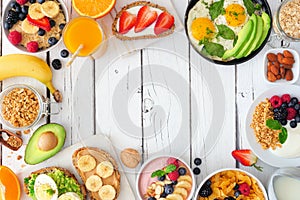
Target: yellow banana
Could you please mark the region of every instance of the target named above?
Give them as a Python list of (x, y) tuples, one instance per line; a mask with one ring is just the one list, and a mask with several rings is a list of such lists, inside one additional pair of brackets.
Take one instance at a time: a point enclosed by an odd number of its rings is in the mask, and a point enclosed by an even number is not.
[(10, 55), (5, 55), (0, 57), (0, 80), (5, 80), (3, 79), (19, 76), (31, 77), (36, 79), (42, 83), (45, 84), (52, 94), (57, 102), (61, 102), (62, 100), (62, 96), (60, 92), (53, 86), (52, 81), (52, 72), (48, 64), (43, 60), (37, 57), (29, 55), (23, 54), (8, 54)]

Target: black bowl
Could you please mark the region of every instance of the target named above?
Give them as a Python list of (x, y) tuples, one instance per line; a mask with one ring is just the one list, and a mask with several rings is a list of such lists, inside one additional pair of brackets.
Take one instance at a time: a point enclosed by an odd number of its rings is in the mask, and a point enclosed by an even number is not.
[(199, 0), (191, 0), (189, 3), (185, 13), (185, 17), (184, 21), (185, 31), (188, 38), (191, 44), (195, 50), (197, 52), (204, 58), (216, 64), (225, 65), (234, 65), (243, 63), (249, 60), (255, 56), (263, 49), (267, 42), (269, 38), (272, 28), (272, 17), (271, 10), (267, 1), (268, 0), (251, 0), (255, 3), (259, 3), (261, 6), (262, 4), (262, 10), (266, 12), (270, 17), (271, 21), (269, 30), (267, 36), (259, 48), (252, 52), (247, 57), (239, 58), (241, 59), (236, 59), (229, 61), (224, 61), (214, 60), (208, 57), (197, 50), (190, 40), (188, 33), (187, 27), (187, 23), (188, 15), (190, 11), (195, 5)]

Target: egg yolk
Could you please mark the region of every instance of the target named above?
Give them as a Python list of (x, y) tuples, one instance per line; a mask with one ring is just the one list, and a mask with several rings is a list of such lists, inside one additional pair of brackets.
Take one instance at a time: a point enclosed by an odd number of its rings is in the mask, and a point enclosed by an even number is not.
[(215, 31), (215, 27), (213, 23), (210, 19), (202, 17), (201, 18), (197, 18), (192, 22), (191, 27), (191, 31), (194, 38), (198, 40), (202, 40), (205, 38), (210, 39), (208, 38), (212, 38), (215, 34), (216, 30)]
[(245, 21), (246, 19), (246, 15), (244, 7), (238, 4), (230, 4), (225, 10), (225, 17), (228, 25), (234, 27), (242, 25)]

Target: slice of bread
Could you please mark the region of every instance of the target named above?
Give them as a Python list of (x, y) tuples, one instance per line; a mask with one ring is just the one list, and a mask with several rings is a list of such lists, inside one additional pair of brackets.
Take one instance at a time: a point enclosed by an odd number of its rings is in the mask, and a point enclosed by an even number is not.
[[(115, 198), (116, 200), (119, 195), (120, 191), (120, 174), (118, 170), (118, 166), (117, 163), (113, 157), (107, 152), (101, 149), (94, 147), (83, 147), (78, 149), (74, 152), (72, 156), (72, 160), (73, 164), (81, 178), (85, 183), (88, 178), (93, 175), (98, 175), (96, 171), (96, 167), (95, 167), (91, 170), (87, 172), (82, 171), (79, 166), (78, 164), (78, 160), (83, 156), (88, 155), (92, 156), (96, 161), (96, 166), (98, 166), (101, 162), (108, 161), (112, 164), (114, 169), (113, 174), (106, 178), (101, 178), (102, 180), (103, 185), (112, 185), (116, 192)], [(98, 192), (94, 192), (90, 191), (87, 188), (87, 192), (92, 200), (102, 200), (99, 195)]]
[[(74, 174), (73, 174), (68, 170), (64, 168), (53, 166), (51, 167), (49, 167), (43, 168), (33, 172), (27, 177), (26, 178), (30, 179), (33, 174), (39, 175), (42, 174), (46, 174), (56, 171), (54, 170), (59, 170), (63, 172), (67, 177), (74, 179), (75, 182), (80, 186), (81, 192), (83, 196), (83, 199), (86, 199), (86, 196), (87, 194), (85, 186), (79, 183)], [(28, 186), (24, 181), (24, 192), (27, 194), (25, 195), (29, 195), (29, 190)]]
[[(173, 33), (175, 28), (175, 24), (168, 30), (160, 34), (156, 35), (154, 33), (152, 34), (139, 34), (136, 36), (133, 35), (131, 36), (127, 34), (120, 34), (118, 31), (118, 22), (123, 12), (131, 8), (138, 6), (144, 6), (146, 5), (156, 9), (158, 9), (162, 11), (167, 11), (167, 9), (165, 7), (161, 6), (160, 5), (145, 1), (137, 1), (123, 7), (117, 14), (113, 22), (112, 27), (112, 31), (114, 35), (118, 38), (122, 40), (127, 40), (146, 39), (158, 38), (163, 37), (169, 35)], [(133, 13), (136, 14), (137, 16), (137, 13)]]

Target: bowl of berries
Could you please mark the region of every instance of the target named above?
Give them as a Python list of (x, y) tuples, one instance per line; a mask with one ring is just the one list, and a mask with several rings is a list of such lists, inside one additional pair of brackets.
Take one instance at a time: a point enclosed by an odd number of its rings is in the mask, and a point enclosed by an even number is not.
[(207, 176), (200, 184), (195, 194), (194, 200), (219, 199), (229, 200), (242, 199), (252, 199), (269, 200), (265, 189), (262, 183), (255, 177), (251, 174), (243, 170), (234, 168), (225, 168), (216, 171)]
[(261, 160), (272, 166), (279, 167), (283, 167), (298, 166), (300, 161), (300, 115), (300, 87), (295, 85), (283, 85), (279, 87), (274, 87), (264, 92), (255, 99), (248, 111), (246, 118), (246, 137), (252, 150)]
[(66, 6), (62, 0), (10, 0), (5, 7), (2, 18), (2, 25), (3, 31), (5, 36), (13, 46), (22, 51), (29, 53), (39, 53), (43, 52), (48, 51), (56, 46), (61, 42), (62, 38), (62, 32), (64, 27), (69, 20), (69, 16), (68, 11)]
[(136, 189), (139, 199), (146, 200), (171, 199), (189, 200), (192, 199), (196, 184), (194, 176), (192, 171), (188, 165), (181, 159), (176, 157), (170, 156), (162, 156), (151, 159), (144, 164), (138, 174), (136, 185)]

